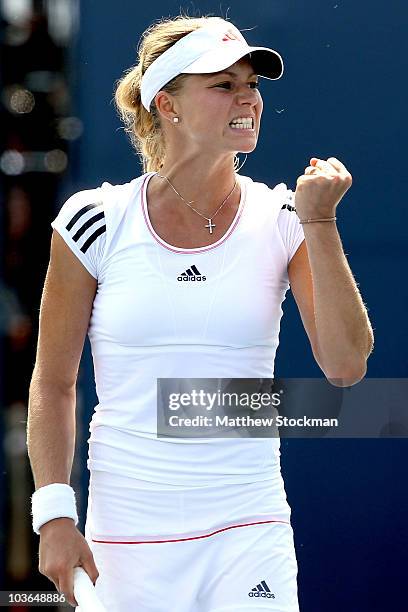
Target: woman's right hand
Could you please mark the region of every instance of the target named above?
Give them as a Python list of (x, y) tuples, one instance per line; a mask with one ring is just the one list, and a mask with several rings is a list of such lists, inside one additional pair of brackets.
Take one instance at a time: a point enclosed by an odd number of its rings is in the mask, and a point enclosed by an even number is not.
[(54, 583), (59, 593), (64, 594), (68, 602), (73, 606), (79, 605), (74, 598), (73, 583), (73, 571), (75, 567), (82, 566), (94, 584), (99, 575), (92, 552), (85, 538), (76, 527), (73, 520), (69, 518), (58, 518), (45, 523), (40, 529), (39, 564), (39, 571)]

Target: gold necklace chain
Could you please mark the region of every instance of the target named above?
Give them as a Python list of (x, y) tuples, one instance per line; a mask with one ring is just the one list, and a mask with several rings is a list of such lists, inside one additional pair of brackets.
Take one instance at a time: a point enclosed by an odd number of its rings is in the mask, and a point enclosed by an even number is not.
[(209, 229), (209, 233), (212, 234), (213, 230), (216, 226), (212, 221), (212, 220), (217, 214), (221, 209), (230, 197), (234, 191), (237, 185), (237, 179), (235, 178), (234, 186), (230, 192), (212, 216), (208, 218), (203, 214), (191, 205), (194, 201), (189, 202), (183, 198), (179, 192), (175, 188), (167, 177), (158, 173), (157, 172), (157, 176), (166, 180), (175, 193), (180, 197), (183, 202), (187, 205), (195, 212), (205, 219), (209, 222), (205, 227)]

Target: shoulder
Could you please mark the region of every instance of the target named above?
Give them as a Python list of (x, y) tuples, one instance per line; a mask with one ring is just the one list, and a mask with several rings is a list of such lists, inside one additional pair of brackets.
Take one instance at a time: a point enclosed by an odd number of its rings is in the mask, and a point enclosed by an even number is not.
[(107, 197), (114, 199), (123, 197), (129, 194), (133, 193), (141, 188), (148, 174), (143, 174), (125, 183), (113, 184), (105, 180), (100, 186), (75, 192), (66, 202), (72, 205), (75, 203), (87, 202), (90, 200), (98, 200), (102, 205)]
[(104, 182), (99, 188), (100, 196), (104, 203), (106, 211), (115, 206), (125, 205), (140, 192), (147, 177), (146, 173), (135, 178), (128, 182), (121, 184), (112, 184), (108, 182)]
[(285, 183), (279, 183), (271, 187), (265, 183), (252, 180), (250, 177), (241, 177), (241, 178), (246, 189), (247, 199), (256, 209), (257, 213), (263, 208), (267, 211), (273, 212), (273, 217), (281, 223), (287, 221), (293, 221), (297, 218), (295, 206), (295, 194), (293, 190), (287, 187)]
[(289, 188), (287, 188), (285, 184), (280, 184), (285, 188), (282, 191), (281, 211), (287, 211), (287, 213), (292, 213), (296, 213), (295, 202), (295, 193)]
[(264, 183), (254, 181), (248, 177), (245, 177), (248, 199), (252, 204), (257, 216), (262, 211), (262, 219), (268, 220), (272, 225), (268, 227), (277, 228), (279, 239), (287, 255), (288, 264), (304, 238), (303, 229), (296, 212), (295, 201), (295, 192), (284, 183), (280, 183), (271, 188)]
[(105, 180), (98, 189), (100, 189), (102, 193), (106, 194), (117, 195), (119, 196), (128, 193), (132, 192), (141, 188), (146, 179), (151, 173), (145, 173), (127, 182), (118, 184), (113, 184)]
[(77, 242), (81, 235), (85, 233), (91, 226), (96, 224), (99, 227), (104, 226), (104, 217), (103, 202), (101, 196), (100, 189), (90, 189), (76, 192), (65, 201), (59, 211), (57, 216), (51, 224), (53, 228), (68, 234)]
[(51, 225), (63, 238), (68, 246), (77, 256), (92, 275), (98, 278), (102, 262), (107, 251), (107, 246), (115, 232), (135, 193), (143, 182), (143, 176), (124, 184), (114, 185), (105, 182), (100, 187), (78, 191), (73, 194), (65, 201)]
[(141, 188), (145, 174), (126, 183), (120, 184), (112, 184), (108, 182), (103, 182), (101, 186), (93, 188), (78, 191), (71, 195), (63, 204), (59, 212), (59, 216), (69, 220), (70, 227), (72, 227), (83, 218), (90, 218), (97, 220), (105, 216), (105, 214), (115, 210), (128, 203), (129, 199), (135, 192)]
[(276, 206), (280, 204), (280, 208), (284, 209), (289, 205), (294, 208), (294, 192), (284, 183), (279, 183), (272, 187), (263, 182), (253, 180), (251, 177), (245, 176), (241, 176), (240, 178), (247, 191), (248, 195), (254, 195), (261, 196), (261, 202), (264, 201), (269, 202), (273, 201)]

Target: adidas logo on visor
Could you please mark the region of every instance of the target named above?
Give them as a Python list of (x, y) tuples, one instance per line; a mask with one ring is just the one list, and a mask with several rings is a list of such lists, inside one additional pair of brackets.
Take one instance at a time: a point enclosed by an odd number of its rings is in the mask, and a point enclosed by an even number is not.
[(193, 282), (200, 281), (206, 281), (206, 277), (202, 275), (200, 273), (195, 265), (192, 265), (191, 267), (184, 272), (179, 276), (177, 278), (178, 281), (195, 281)]
[(268, 586), (265, 581), (264, 579), (263, 581), (250, 591), (248, 594), (249, 597), (255, 597), (270, 598), (275, 599), (275, 594), (271, 592)]
[(226, 42), (232, 40), (240, 40), (232, 30), (230, 30), (224, 34), (222, 40), (222, 41)]

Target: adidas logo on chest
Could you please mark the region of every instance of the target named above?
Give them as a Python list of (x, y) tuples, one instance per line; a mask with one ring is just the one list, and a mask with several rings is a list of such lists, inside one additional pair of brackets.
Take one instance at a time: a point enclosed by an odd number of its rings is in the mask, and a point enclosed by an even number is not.
[(184, 282), (199, 282), (206, 281), (206, 276), (203, 276), (199, 271), (195, 265), (193, 265), (185, 271), (181, 273), (181, 275), (177, 277), (177, 281)]
[(264, 598), (268, 598), (275, 599), (275, 594), (271, 592), (265, 580), (262, 580), (258, 585), (251, 590), (248, 594), (249, 597)]

